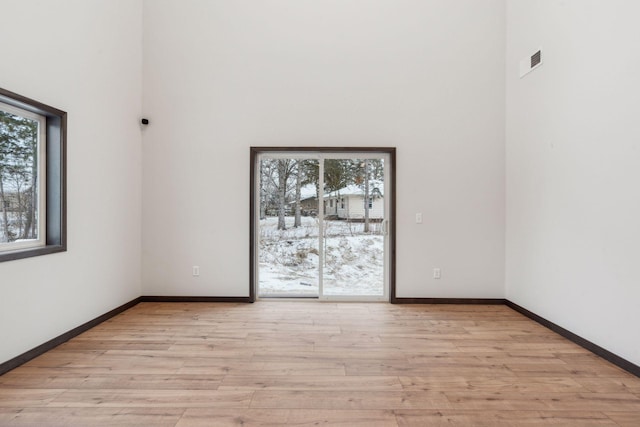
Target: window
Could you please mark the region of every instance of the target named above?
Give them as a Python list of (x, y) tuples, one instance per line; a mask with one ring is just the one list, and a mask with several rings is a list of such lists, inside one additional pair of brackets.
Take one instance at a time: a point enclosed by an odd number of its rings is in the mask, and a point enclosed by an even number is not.
[(44, 213), (46, 209), (45, 191), (46, 177), (43, 159), (45, 158), (44, 149), (46, 117), (2, 103), (0, 107), (0, 200), (3, 208), (0, 217), (0, 247), (2, 251), (45, 246), (45, 232)]
[(0, 88), (0, 261), (5, 261), (47, 254), (66, 250), (65, 168), (66, 113)]
[[(373, 206), (373, 197), (370, 196), (369, 198), (368, 207), (369, 208), (371, 209)], [(365, 203), (366, 205), (366, 200)]]
[(345, 207), (345, 205), (344, 198), (341, 198), (341, 209), (344, 209)]

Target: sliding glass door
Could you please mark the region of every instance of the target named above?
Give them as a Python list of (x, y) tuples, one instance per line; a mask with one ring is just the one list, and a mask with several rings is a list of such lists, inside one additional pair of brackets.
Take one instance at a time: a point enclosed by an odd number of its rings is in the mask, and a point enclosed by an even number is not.
[(254, 252), (253, 274), (258, 298), (307, 298), (353, 300), (389, 300), (389, 204), (391, 199), (389, 182), (390, 154), (383, 152), (326, 152), (270, 151), (259, 154), (254, 165)]

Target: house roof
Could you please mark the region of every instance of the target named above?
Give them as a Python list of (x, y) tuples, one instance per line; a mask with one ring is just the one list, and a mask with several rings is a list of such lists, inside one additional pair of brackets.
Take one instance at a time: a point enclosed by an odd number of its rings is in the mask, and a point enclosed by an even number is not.
[[(337, 190), (329, 193), (325, 193), (325, 198), (341, 196), (350, 196), (354, 195), (359, 196), (364, 196), (364, 185), (358, 185), (352, 184)], [(378, 194), (381, 196), (384, 195), (384, 183), (380, 180), (370, 180), (369, 185), (369, 191), (371, 195)]]
[[(360, 196), (364, 196), (364, 185), (358, 185), (352, 184), (338, 190), (324, 194), (324, 198), (343, 196), (350, 196), (355, 195)], [(311, 199), (317, 197), (315, 184), (307, 184), (301, 188), (301, 200)], [(375, 195), (379, 194), (381, 197), (384, 193), (384, 183), (380, 180), (371, 180), (369, 184), (371, 194)]]
[(301, 200), (303, 200), (317, 197), (315, 184), (308, 184), (301, 187)]

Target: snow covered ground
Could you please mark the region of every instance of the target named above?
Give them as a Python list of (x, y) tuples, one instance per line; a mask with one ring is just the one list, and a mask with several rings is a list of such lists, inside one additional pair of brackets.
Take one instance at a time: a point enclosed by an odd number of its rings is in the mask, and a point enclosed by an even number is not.
[[(318, 296), (319, 257), (318, 218), (302, 217), (302, 227), (293, 228), (294, 217), (286, 217), (286, 230), (277, 230), (277, 217), (269, 217), (260, 221), (259, 231), (260, 241), (258, 280), (259, 279), (259, 295), (289, 295)], [(364, 234), (364, 223), (352, 223), (344, 221), (325, 221), (324, 240), (325, 250), (324, 279), (324, 295), (383, 296), (383, 238), (379, 223), (370, 224), (371, 232)]]

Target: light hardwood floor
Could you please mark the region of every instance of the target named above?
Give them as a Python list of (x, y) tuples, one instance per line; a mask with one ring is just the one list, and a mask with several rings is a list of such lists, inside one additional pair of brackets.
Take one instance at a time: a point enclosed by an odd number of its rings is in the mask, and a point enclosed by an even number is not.
[(253, 304), (177, 303), (142, 303), (13, 371), (0, 377), (0, 425), (84, 426), (101, 425), (127, 426), (326, 425), (359, 426), (512, 426), (517, 425), (640, 426), (640, 380), (504, 306), (436, 305), (394, 305), (383, 303), (329, 303), (294, 301), (264, 301)]

